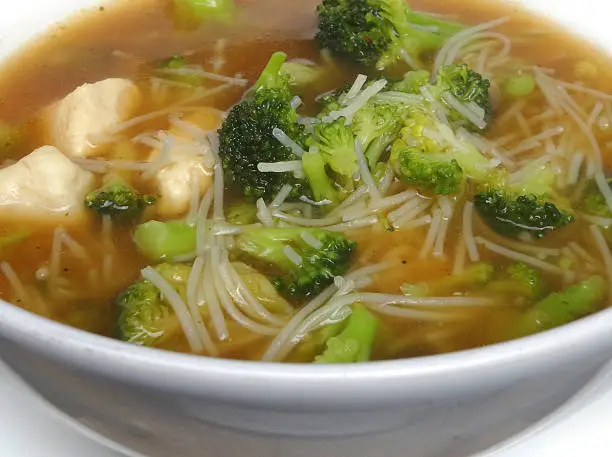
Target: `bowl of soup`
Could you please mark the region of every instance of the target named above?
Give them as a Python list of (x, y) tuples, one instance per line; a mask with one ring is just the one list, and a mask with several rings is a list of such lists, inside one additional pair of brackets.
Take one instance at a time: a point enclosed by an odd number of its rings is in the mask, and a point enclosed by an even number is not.
[(73, 423), (102, 441), (148, 456), (320, 455), (325, 456), (466, 456), (513, 436), (556, 410), (593, 378), (612, 355), (610, 300), (612, 275), (612, 92), (608, 26), (572, 2), (521, 3), (426, 0), (305, 0), (293, 3), (271, 0), (32, 1), (4, 12), (0, 101), (0, 357), (22, 380)]

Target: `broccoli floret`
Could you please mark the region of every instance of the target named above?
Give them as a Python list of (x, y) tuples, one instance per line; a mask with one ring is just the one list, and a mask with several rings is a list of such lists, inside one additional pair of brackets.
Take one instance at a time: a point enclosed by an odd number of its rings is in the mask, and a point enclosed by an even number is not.
[(272, 281), (277, 289), (288, 296), (297, 297), (303, 297), (315, 295), (333, 282), (334, 277), (343, 275), (348, 269), (352, 254), (356, 247), (356, 243), (346, 238), (341, 234), (320, 229), (304, 228), (257, 228), (243, 231), (237, 238), (237, 249), (246, 257), (273, 268), (276, 272), (276, 278)]
[(605, 297), (607, 286), (606, 281), (598, 276), (593, 276), (560, 292), (552, 293), (526, 311), (519, 319), (518, 324), (511, 330), (515, 337), (524, 336), (557, 327), (568, 323), (597, 311)]
[[(596, 183), (592, 182), (588, 186), (582, 201), (582, 207), (584, 212), (599, 217), (608, 218), (612, 217), (612, 211), (598, 187)], [(608, 184), (612, 189), (612, 180), (608, 180)]]
[(539, 271), (523, 262), (515, 262), (497, 272), (495, 280), (490, 283), (486, 289), (489, 294), (499, 294), (521, 300), (523, 302), (531, 303), (535, 300), (540, 299), (546, 292), (548, 287), (541, 275)]
[(322, 154), (317, 149), (313, 148), (302, 155), (302, 165), (312, 191), (313, 196), (316, 201), (328, 201), (334, 204), (338, 204), (343, 198), (342, 192), (337, 189), (334, 182), (327, 173), (325, 160)]
[(476, 194), (474, 200), (475, 208), (484, 221), (492, 229), (503, 236), (516, 237), (523, 233), (527, 233), (540, 238), (573, 222), (575, 217), (558, 208), (554, 203), (539, 199), (534, 195), (514, 195), (502, 189), (492, 189)]
[(262, 274), (252, 267), (240, 262), (233, 262), (232, 265), (241, 278), (244, 283), (249, 290), (269, 312), (280, 314), (289, 314), (294, 310), (291, 306), (278, 292), (270, 282), (267, 277)]
[(173, 0), (172, 7), (172, 17), (176, 25), (180, 28), (191, 29), (199, 27), (204, 21), (211, 20), (222, 22), (232, 22), (235, 16), (235, 6), (233, 0)]
[(232, 225), (248, 225), (257, 222), (257, 206), (249, 202), (241, 202), (239, 203), (233, 204), (227, 209), (227, 213), (226, 218), (228, 223)]
[(290, 148), (283, 145), (273, 134), (274, 129), (278, 129), (303, 148), (307, 138), (304, 126), (297, 123), (298, 115), (291, 105), (292, 94), (289, 85), (289, 78), (280, 71), (287, 56), (283, 53), (277, 52), (271, 58), (249, 96), (231, 109), (219, 132), (221, 158), (229, 181), (235, 188), (246, 196), (256, 198), (273, 198), (284, 184), (290, 184), (293, 188), (290, 198), (310, 193), (306, 181), (296, 178), (293, 173), (265, 173), (258, 170), (258, 163), (297, 160), (297, 156)]
[(479, 288), (487, 284), (492, 280), (494, 273), (494, 266), (485, 262), (480, 262), (467, 267), (462, 273), (454, 275), (446, 276), (440, 279), (428, 282), (414, 283), (407, 283), (402, 285), (401, 290), (404, 295), (411, 296), (449, 296), (461, 292), (466, 292), (475, 288)]
[(138, 226), (135, 231), (134, 236), (134, 241), (139, 251), (150, 260), (154, 261), (158, 261), (175, 258), (192, 254), (195, 254), (197, 241), (196, 228), (189, 225), (182, 221), (171, 221), (165, 222), (153, 221), (149, 221)]
[[(390, 67), (403, 60), (411, 60), (418, 65), (422, 65), (448, 38), (462, 29), (461, 25), (431, 18), (426, 15), (412, 13), (405, 0), (324, 0), (317, 8), (319, 19), (319, 27), (316, 38), (320, 46), (328, 49), (340, 56), (352, 61), (363, 63), (381, 70)], [(435, 24), (436, 32), (411, 25), (413, 20), (419, 23)]]
[[(431, 88), (432, 94), (441, 102), (446, 105), (448, 112), (448, 119), (455, 127), (461, 127), (471, 130), (485, 130), (491, 123), (493, 109), (489, 97), (490, 82), (480, 74), (472, 70), (466, 64), (453, 64), (441, 68), (438, 72), (436, 85)], [(475, 117), (482, 120), (477, 125), (468, 119), (453, 106), (454, 100), (465, 106), (468, 110), (478, 113)]]
[(316, 124), (314, 132), (314, 137), (312, 145), (317, 148), (326, 164), (335, 174), (339, 183), (346, 189), (352, 190), (354, 186), (354, 181), (359, 169), (355, 152), (355, 140), (350, 127), (346, 126), (344, 118), (341, 118), (333, 122)]
[[(322, 354), (318, 355), (315, 359), (314, 363), (336, 364), (343, 363), (352, 363), (365, 362), (369, 360), (372, 348), (376, 335), (378, 327), (378, 322), (377, 318), (361, 305), (357, 304), (352, 306), (352, 313), (347, 319), (343, 330), (338, 334), (329, 338), (326, 343), (326, 347)], [(334, 326), (334, 330), (338, 327)]]
[(394, 147), (391, 158), (391, 162), (397, 175), (405, 184), (414, 186), (422, 190), (430, 191), (437, 195), (447, 195), (457, 193), (461, 188), (464, 181), (464, 175), (462, 170), (457, 161), (448, 155), (442, 154), (425, 153), (414, 148), (407, 148)]
[[(116, 300), (117, 314), (117, 330), (119, 338), (128, 342), (144, 346), (158, 346), (162, 341), (166, 341), (176, 338), (182, 338), (183, 333), (179, 322), (173, 310), (156, 287), (150, 282), (146, 280), (139, 280), (120, 294)], [(185, 297), (186, 286), (191, 267), (184, 265), (162, 264), (155, 268), (175, 289), (181, 296)]]
[(100, 188), (88, 194), (85, 199), (85, 203), (86, 207), (92, 210), (100, 217), (109, 216), (114, 223), (129, 223), (138, 219), (147, 206), (151, 206), (155, 201), (155, 197), (147, 195), (142, 195), (120, 178), (115, 178)]
[(429, 85), (430, 81), (430, 73), (425, 70), (419, 70), (407, 72), (402, 80), (397, 82), (392, 85), (392, 90), (418, 95), (421, 95), (421, 88)]
[(317, 65), (298, 62), (287, 62), (282, 65), (281, 71), (288, 76), (290, 86), (307, 87), (316, 83), (324, 78), (326, 72), (325, 68)]

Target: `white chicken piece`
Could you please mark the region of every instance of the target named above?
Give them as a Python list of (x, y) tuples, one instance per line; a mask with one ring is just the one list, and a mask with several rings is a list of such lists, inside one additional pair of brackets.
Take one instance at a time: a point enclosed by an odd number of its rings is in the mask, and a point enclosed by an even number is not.
[(44, 146), (37, 149), (14, 164), (0, 170), (0, 214), (16, 214), (20, 216), (45, 217), (55, 217), (68, 221), (79, 218), (85, 214), (84, 200), (87, 193), (91, 190), (95, 183), (93, 174), (79, 167), (53, 146)]
[(98, 152), (95, 145), (95, 138), (105, 136), (116, 126), (130, 117), (135, 111), (140, 103), (141, 97), (140, 90), (131, 80), (118, 78), (111, 78), (94, 83), (88, 83), (79, 87), (60, 101), (47, 108), (43, 114), (43, 121), (46, 129), (49, 143), (53, 144), (70, 157), (82, 158), (97, 155)]
[[(214, 160), (209, 147), (206, 143), (196, 142), (193, 136), (185, 129), (181, 129), (176, 123), (167, 133), (164, 141), (169, 142), (169, 151), (153, 150), (150, 161), (163, 161), (161, 168), (156, 172), (155, 179), (157, 183), (159, 198), (156, 203), (159, 215), (170, 218), (183, 216), (189, 209), (194, 186), (198, 186), (199, 196), (203, 195), (212, 183), (211, 166)], [(210, 109), (187, 116), (181, 120), (185, 125), (206, 130), (212, 130), (217, 128), (221, 122), (221, 114), (216, 110)]]

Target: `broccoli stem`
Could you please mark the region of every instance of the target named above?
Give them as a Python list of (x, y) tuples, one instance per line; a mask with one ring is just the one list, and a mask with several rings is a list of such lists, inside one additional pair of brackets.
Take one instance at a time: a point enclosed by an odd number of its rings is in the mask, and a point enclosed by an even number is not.
[(596, 311), (599, 304), (604, 298), (607, 286), (605, 280), (598, 276), (593, 276), (560, 292), (552, 293), (529, 309), (519, 320), (515, 329), (515, 337), (524, 336), (550, 329), (566, 324)]
[(354, 305), (350, 317), (347, 319), (346, 326), (338, 335), (332, 337), (327, 341), (326, 348), (322, 354), (316, 357), (314, 363), (349, 363), (364, 362), (369, 360), (373, 343), (376, 336), (378, 325), (378, 321), (363, 305)]
[(282, 69), (288, 56), (284, 53), (277, 50), (271, 57), (256, 83), (254, 87), (254, 91), (258, 91), (262, 88), (275, 88), (281, 81), (282, 77)]
[(144, 256), (153, 261), (158, 261), (188, 255), (196, 251), (196, 228), (188, 225), (182, 221), (172, 221), (166, 222), (150, 221), (138, 226), (134, 234), (134, 240), (139, 250)]
[(233, 0), (173, 0), (173, 15), (174, 19), (178, 24), (189, 28), (197, 26), (207, 19), (211, 19), (223, 22), (229, 22), (233, 20), (235, 11), (235, 6)]

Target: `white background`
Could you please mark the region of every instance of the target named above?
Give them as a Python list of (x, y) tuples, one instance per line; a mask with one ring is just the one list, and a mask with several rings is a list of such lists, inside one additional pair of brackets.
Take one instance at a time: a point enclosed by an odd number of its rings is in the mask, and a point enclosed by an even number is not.
[[(40, 400), (31, 394), (4, 370), (0, 362), (0, 457), (122, 457), (119, 453), (113, 452), (81, 435), (61, 419)], [(576, 457), (582, 455), (589, 457), (610, 456), (612, 447), (612, 384), (608, 382), (610, 390), (584, 409), (565, 419), (550, 429), (518, 444), (513, 448), (486, 455), (492, 457)]]

